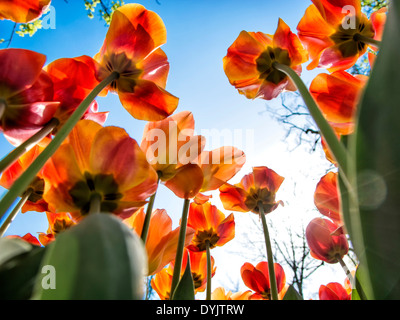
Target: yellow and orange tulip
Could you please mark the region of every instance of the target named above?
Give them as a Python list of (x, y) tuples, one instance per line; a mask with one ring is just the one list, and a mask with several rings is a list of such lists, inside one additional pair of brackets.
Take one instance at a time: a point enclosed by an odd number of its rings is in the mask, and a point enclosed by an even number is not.
[(285, 179), (274, 171), (266, 167), (254, 167), (253, 172), (243, 177), (240, 183), (233, 185), (229, 184), (225, 184), (219, 188), (221, 200), (225, 209), (241, 212), (252, 212), (258, 214), (260, 210), (259, 206), (262, 205), (264, 214), (272, 212), (282, 203), (284, 202), (275, 200), (276, 193)]
[(144, 154), (135, 140), (130, 137), (121, 127), (103, 127), (92, 120), (80, 120), (65, 141), (46, 164), (43, 170), (43, 176), (45, 180), (45, 188), (44, 199), (59, 212), (69, 212), (74, 220), (78, 220), (89, 213), (91, 200), (95, 197), (100, 198), (100, 211), (113, 213), (124, 219), (130, 216), (146, 203), (146, 199), (152, 195), (157, 188), (157, 174), (147, 161)]
[[(148, 256), (148, 275), (153, 275), (161, 271), (161, 269), (174, 260), (179, 236), (179, 232), (180, 226), (173, 230), (172, 229), (172, 219), (170, 218), (165, 210), (155, 209), (152, 214), (145, 248)], [(144, 208), (142, 208), (129, 218), (125, 220), (126, 224), (134, 229), (137, 234), (141, 235), (145, 216)], [(194, 234), (194, 230), (188, 227), (186, 230), (185, 242), (185, 246), (189, 244), (192, 239)]]
[(211, 249), (218, 246), (222, 246), (234, 238), (235, 234), (235, 225), (234, 216), (232, 213), (227, 217), (215, 206), (207, 202), (201, 205), (199, 205), (194, 202), (190, 204), (188, 219), (188, 227), (189, 227), (195, 230), (195, 234), (191, 242), (187, 247), (189, 250), (198, 252), (206, 250), (206, 242), (208, 242)]

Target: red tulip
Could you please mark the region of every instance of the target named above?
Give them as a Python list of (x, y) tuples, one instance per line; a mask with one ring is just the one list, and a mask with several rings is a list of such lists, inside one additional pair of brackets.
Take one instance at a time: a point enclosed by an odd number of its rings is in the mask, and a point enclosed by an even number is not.
[[(255, 292), (250, 299), (262, 299), (271, 300), (271, 292), (268, 267), (268, 262), (263, 262), (258, 263), (255, 267), (249, 263), (245, 263), (241, 268), (241, 276), (246, 286)], [(288, 287), (286, 284), (286, 277), (283, 269), (281, 265), (277, 263), (274, 263), (274, 267), (279, 299), (282, 299), (286, 293)]]
[(300, 41), (283, 20), (279, 19), (278, 27), (274, 35), (265, 34), (261, 32), (250, 32), (242, 31), (238, 37), (228, 49), (227, 54), (223, 60), (223, 65), (225, 73), (229, 80), (230, 84), (234, 86), (238, 90), (240, 94), (244, 94), (246, 98), (253, 99), (258, 98), (270, 100), (278, 96), (283, 90), (295, 91), (296, 89), (291, 80), (282, 72), (274, 68), (273, 63), (276, 62), (292, 67), (299, 75), (302, 71), (301, 64), (308, 60), (308, 55)]
[(0, 128), (4, 133), (5, 137), (14, 145), (19, 145), (41, 129), (53, 118), (59, 104), (53, 100), (53, 84), (51, 79), (47, 73), (42, 69), (46, 59), (44, 55), (36, 52), (23, 49), (4, 49), (0, 51)]
[[(361, 11), (361, 7), (360, 0), (340, 0), (336, 1), (328, 0), (312, 0), (313, 4), (307, 8), (305, 14), (299, 23), (297, 28), (299, 37), (306, 47), (311, 57), (312, 61), (306, 68), (310, 70), (317, 67), (326, 68), (331, 72), (348, 69), (354, 65), (357, 61), (367, 50), (369, 43), (364, 39), (380, 40), (385, 19), (385, 10), (374, 12), (370, 20)], [(347, 6), (354, 9), (354, 15), (344, 10)], [(354, 21), (354, 26), (350, 26), (351, 20)], [(372, 49), (377, 49), (373, 45)]]
[(118, 93), (120, 100), (125, 109), (136, 119), (152, 121), (162, 120), (172, 114), (177, 107), (179, 99), (169, 93), (165, 89), (169, 69), (169, 65), (166, 54), (160, 48), (166, 41), (166, 31), (163, 21), (155, 12), (147, 10), (141, 4), (127, 4), (115, 10), (103, 45), (95, 59), (98, 63), (98, 80), (105, 80), (112, 72), (117, 72), (119, 76), (106, 90)]
[(314, 218), (308, 225), (306, 229), (306, 238), (310, 251), (311, 256), (316, 259), (324, 261), (331, 264), (336, 263), (348, 253), (349, 247), (348, 241), (345, 234), (338, 232), (338, 226), (329, 220), (322, 218)]
[(331, 282), (333, 283), (329, 283), (325, 286), (326, 285), (321, 285), (319, 291), (319, 299), (322, 300), (351, 300), (351, 292), (350, 290), (350, 294), (341, 284), (336, 282)]

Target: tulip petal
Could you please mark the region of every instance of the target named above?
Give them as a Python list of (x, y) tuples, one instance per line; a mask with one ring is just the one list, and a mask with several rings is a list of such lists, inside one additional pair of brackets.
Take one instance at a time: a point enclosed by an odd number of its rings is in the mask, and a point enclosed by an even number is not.
[(198, 165), (194, 164), (188, 164), (179, 168), (176, 173), (174, 177), (165, 182), (165, 186), (175, 193), (174, 194), (180, 198), (185, 199), (190, 199), (195, 197), (199, 192), (203, 183), (203, 173), (201, 169)]
[(40, 17), (52, 0), (4, 0), (0, 2), (0, 20), (4, 19), (8, 19), (18, 23), (28, 23)]
[(137, 80), (133, 93), (120, 91), (119, 96), (121, 102), (125, 109), (135, 118), (140, 120), (155, 121), (161, 120), (167, 117), (173, 113), (177, 107), (179, 99), (158, 86), (154, 82), (143, 80)]
[(32, 85), (41, 74), (43, 66), (46, 60), (46, 56), (42, 54), (33, 51), (22, 49), (4, 49), (0, 51), (0, 96), (8, 98), (6, 97), (16, 94), (21, 91), (26, 89)]

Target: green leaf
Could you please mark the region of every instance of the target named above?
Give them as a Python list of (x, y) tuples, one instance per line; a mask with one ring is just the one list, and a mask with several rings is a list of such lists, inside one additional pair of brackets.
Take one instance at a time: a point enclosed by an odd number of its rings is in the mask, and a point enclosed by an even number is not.
[(369, 286), (368, 274), (363, 266), (364, 265), (358, 265), (355, 276), (355, 287), (352, 291), (352, 300), (370, 300), (373, 296), (372, 287)]
[(195, 300), (195, 293), (194, 284), (191, 271), (189, 254), (188, 256), (186, 268), (184, 273), (175, 290), (171, 300)]
[(29, 243), (21, 239), (17, 238), (0, 238), (0, 265), (1, 265), (12, 258), (24, 253), (27, 253), (32, 250), (32, 245)]
[[(40, 270), (39, 268), (45, 252), (45, 248), (36, 246), (32, 246), (25, 242), (24, 246), (26, 244), (30, 246), (30, 250), (26, 251), (14, 256), (0, 266), (0, 300), (28, 300), (31, 296), (36, 278)], [(1, 239), (4, 240), (14, 240), (23, 241), (19, 239)]]
[[(49, 272), (38, 277), (33, 298), (45, 300), (138, 300), (143, 298), (144, 279), (147, 272), (147, 256), (142, 242), (138, 236), (134, 233), (118, 218), (109, 214), (100, 213), (87, 216), (82, 222), (60, 234), (54, 242), (49, 245), (41, 266), (48, 267)], [(52, 269), (54, 278), (50, 278)], [(52, 283), (55, 288), (50, 287)]]
[(283, 299), (284, 300), (303, 300), (303, 298), (292, 285), (289, 285), (289, 287)]
[[(349, 151), (353, 156), (354, 161), (351, 165), (354, 171), (349, 173), (349, 179), (357, 195), (358, 203), (351, 198), (348, 210), (343, 210), (345, 223), (350, 235), (357, 256), (364, 267), (367, 280), (373, 291), (373, 299), (400, 299), (400, 158), (400, 128), (399, 124), (400, 114), (400, 66), (399, 62), (400, 42), (399, 32), (400, 28), (400, 2), (396, 0), (390, 3), (387, 22), (380, 50), (359, 108), (358, 123), (354, 137), (349, 143)], [(348, 192), (342, 188), (342, 192)]]

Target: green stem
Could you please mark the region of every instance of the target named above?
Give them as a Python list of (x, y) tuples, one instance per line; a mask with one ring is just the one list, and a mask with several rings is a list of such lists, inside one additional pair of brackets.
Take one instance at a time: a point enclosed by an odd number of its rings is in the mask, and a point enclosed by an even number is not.
[(352, 288), (356, 287), (355, 286), (355, 280), (347, 266), (340, 255), (337, 255), (336, 257), (345, 273), (350, 282)]
[(174, 269), (172, 281), (171, 285), (170, 296), (173, 297), (173, 294), (176, 288), (180, 278), (182, 264), (184, 247), (185, 243), (187, 225), (188, 215), (189, 211), (190, 199), (185, 199), (183, 209), (181, 222), (180, 227), (178, 243), (175, 261), (174, 265)]
[(93, 193), (90, 200), (90, 208), (88, 214), (96, 214), (101, 212), (101, 204), (102, 198), (100, 194), (96, 193)]
[(207, 239), (206, 244), (206, 249), (207, 267), (207, 279), (206, 296), (206, 300), (211, 300), (211, 287), (212, 269), (211, 258), (210, 247), (210, 243)]
[(274, 266), (274, 259), (273, 257), (271, 243), (267, 224), (266, 219), (262, 205), (262, 203), (259, 203), (258, 208), (259, 206), (260, 214), (259, 212), (262, 222), (263, 228), (266, 248), (267, 254), (268, 266), (269, 276), (271, 295), (271, 300), (279, 300), (276, 279), (275, 271)]
[(76, 124), (82, 117), (98, 94), (120, 76), (118, 72), (113, 72), (105, 79), (95, 87), (92, 91), (82, 102), (70, 117), (60, 129), (55, 137), (43, 151), (15, 182), (10, 189), (0, 201), (0, 220), (4, 215), (5, 213), (15, 200), (19, 196), (26, 190), (28, 185), (30, 184), (47, 161), (56, 151), (72, 130)]
[(48, 135), (52, 133), (52, 132), (59, 124), (59, 119), (54, 118), (48, 122), (43, 128), (12, 151), (5, 157), (0, 161), (0, 174), (5, 170), (17, 160), (24, 154), (37, 144), (44, 138)]
[(284, 73), (293, 81), (301, 95), (310, 113), (320, 130), (329, 148), (336, 160), (339, 166), (342, 168), (343, 172), (347, 174), (347, 150), (339, 140), (336, 134), (330, 124), (329, 124), (320, 110), (317, 104), (302, 80), (296, 72), (291, 68), (289, 66), (274, 62), (273, 66), (278, 70)]
[(29, 188), (23, 195), (19, 202), (18, 202), (0, 228), (0, 238), (4, 235), (8, 228), (19, 212), (29, 198), (33, 192), (33, 188)]
[(354, 37), (354, 39), (360, 41), (369, 45), (375, 46), (375, 47), (379, 48), (381, 44), (381, 41), (376, 40), (372, 38), (366, 37), (364, 35), (360, 34), (356, 34)]
[[(153, 208), (157, 191), (150, 197), (150, 199), (147, 208), (145, 217), (142, 230), (141, 237), (143, 243), (146, 243), (149, 229), (151, 217), (153, 210)], [(157, 182), (159, 185), (160, 178), (158, 178), (158, 182)]]

